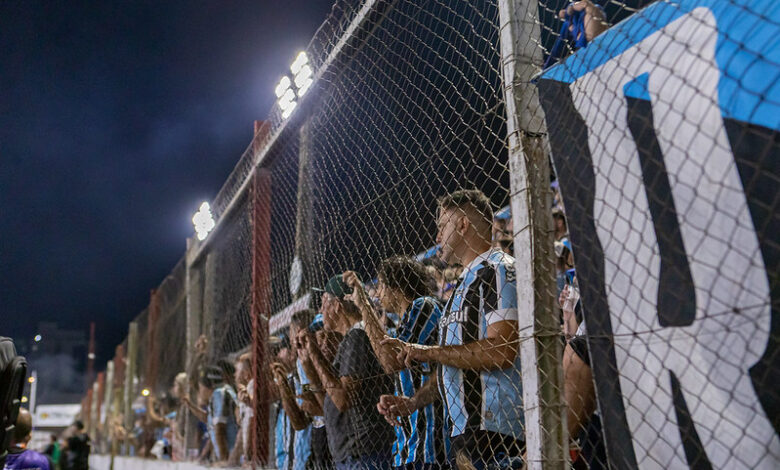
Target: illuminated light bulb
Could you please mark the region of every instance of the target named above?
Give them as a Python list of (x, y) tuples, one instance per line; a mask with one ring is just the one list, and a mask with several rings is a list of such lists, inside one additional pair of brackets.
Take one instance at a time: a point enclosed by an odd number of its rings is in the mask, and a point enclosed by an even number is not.
[(297, 75), (302, 68), (308, 63), (308, 58), (305, 52), (301, 51), (297, 56), (293, 63), (291, 64), (290, 69), (293, 74)]
[(277, 98), (281, 98), (290, 87), (291, 81), (289, 77), (285, 75), (280, 80), (278, 84), (275, 89), (275, 93)]
[(302, 83), (308, 79), (310, 79), (313, 74), (312, 68), (308, 65), (304, 65), (300, 72), (296, 74), (294, 80), (296, 87), (300, 87)]
[(281, 114), (284, 119), (288, 118), (291, 114), (293, 110), (297, 105), (296, 101), (292, 101), (287, 108), (283, 110)]
[(298, 86), (298, 96), (301, 97), (306, 93), (313, 83), (313, 79), (312, 78), (308, 78), (307, 80), (302, 83)]
[(294, 102), (295, 96), (294, 92), (290, 87), (280, 99), (280, 103), (283, 102)]
[(200, 207), (198, 212), (191, 218), (196, 232), (197, 238), (201, 241), (205, 239), (210, 231), (216, 226), (208, 202), (203, 202)]

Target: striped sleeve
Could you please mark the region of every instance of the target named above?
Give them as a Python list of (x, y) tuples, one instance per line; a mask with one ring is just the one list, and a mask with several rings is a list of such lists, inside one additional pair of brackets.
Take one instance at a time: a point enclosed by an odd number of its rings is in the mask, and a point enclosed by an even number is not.
[(495, 283), (494, 288), (495, 296), (493, 305), (490, 305), (490, 309), (486, 311), (485, 318), (488, 325), (501, 321), (517, 321), (517, 304), (516, 281), (514, 266), (507, 263), (500, 263), (495, 266)]
[(420, 330), (417, 343), (424, 345), (434, 345), (438, 343), (438, 324), (441, 317), (441, 308), (435, 300), (431, 298), (425, 298), (424, 307), (424, 321)]

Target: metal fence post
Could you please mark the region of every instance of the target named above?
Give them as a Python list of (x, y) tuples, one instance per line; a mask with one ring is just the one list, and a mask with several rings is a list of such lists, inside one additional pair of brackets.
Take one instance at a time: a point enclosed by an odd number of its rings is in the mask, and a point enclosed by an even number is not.
[(114, 458), (120, 451), (119, 441), (114, 428), (116, 423), (115, 419), (122, 409), (124, 393), (124, 383), (126, 360), (126, 355), (123, 345), (118, 345), (115, 350), (114, 369), (114, 390), (111, 399), (111, 410), (109, 427), (111, 436), (110, 459), (110, 469), (113, 470), (114, 466)]
[(271, 301), (270, 297), (271, 281), (270, 265), (271, 183), (271, 172), (260, 167), (253, 176), (251, 209), (252, 231), (252, 292), (251, 301), (253, 358), (252, 363), (252, 374), (255, 386), (254, 413), (254, 424), (251, 435), (252, 441), (252, 461), (264, 466), (268, 465), (269, 459), (270, 406), (268, 384), (268, 319), (271, 313)]
[[(188, 238), (187, 243), (185, 282), (186, 310), (186, 366), (189, 386), (185, 393), (192, 399), (196, 398), (194, 394), (197, 390), (197, 377), (193, 376), (197, 373), (195, 366), (195, 355), (194, 346), (201, 333), (202, 313), (203, 305), (202, 272), (199, 266), (195, 266), (193, 257), (197, 252), (198, 243), (192, 238)], [(198, 450), (197, 419), (186, 409), (184, 436), (185, 448), (185, 458), (190, 459), (190, 449)]]
[(101, 416), (102, 436), (103, 445), (101, 447), (101, 452), (108, 452), (107, 446), (111, 439), (111, 428), (113, 408), (114, 378), (114, 360), (109, 360), (106, 367), (103, 404), (104, 410)]
[[(125, 372), (124, 391), (124, 404), (123, 408), (124, 420), (124, 427), (127, 429), (132, 429), (134, 425), (132, 406), (135, 393), (135, 386), (134, 388), (137, 351), (138, 324), (133, 320), (129, 325)], [(130, 447), (125, 444), (123, 453), (126, 455)]]
[(568, 440), (565, 429), (565, 406), (563, 397), (562, 350), (561, 331), (554, 307), (556, 301), (555, 288), (548, 147), (544, 117), (538, 98), (538, 91), (530, 80), (541, 68), (540, 26), (537, 0), (499, 0), (500, 39), (506, 108), (510, 177), (510, 194), (513, 219), (518, 298), (518, 317), (521, 341), (520, 350), (521, 354), (528, 468), (535, 469), (567, 468)]
[(299, 263), (300, 280), (297, 286), (297, 290), (293, 292), (293, 298), (296, 299), (308, 292), (315, 274), (315, 262), (313, 258), (315, 251), (313, 244), (311, 225), (313, 220), (312, 206), (311, 163), (312, 146), (311, 123), (307, 121), (301, 125), (299, 132), (298, 171), (296, 210), (295, 262)]

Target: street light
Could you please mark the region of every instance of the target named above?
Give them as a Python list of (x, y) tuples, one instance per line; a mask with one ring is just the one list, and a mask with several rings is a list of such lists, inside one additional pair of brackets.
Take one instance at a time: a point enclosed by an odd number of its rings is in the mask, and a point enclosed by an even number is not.
[(34, 341), (36, 342), (40, 342), (42, 340), (42, 336), (39, 334), (38, 334), (34, 336)]
[(199, 208), (199, 211), (194, 214), (192, 220), (198, 240), (204, 240), (208, 234), (215, 226), (215, 222), (212, 216), (209, 203), (204, 201)]
[(150, 395), (150, 390), (145, 388), (141, 392), (142, 396), (146, 397)]
[(33, 370), (28, 380), (30, 384), (30, 398), (29, 411), (34, 415), (36, 407), (37, 391), (38, 382), (37, 379), (37, 370)]

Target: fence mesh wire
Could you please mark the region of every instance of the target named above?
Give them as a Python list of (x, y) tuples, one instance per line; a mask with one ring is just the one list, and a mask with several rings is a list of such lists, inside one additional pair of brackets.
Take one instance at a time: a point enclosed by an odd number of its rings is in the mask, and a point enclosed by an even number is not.
[[(150, 305), (135, 321), (138, 332), (114, 358), (116, 397), (106, 411), (117, 418), (104, 448), (138, 456), (299, 469), (355, 463), (357, 469), (428, 465), (432, 468), (776, 468), (780, 462), (778, 391), (778, 200), (780, 48), (774, 47), (780, 24), (771, 2), (537, 1), (344, 1), (337, 2), (305, 51), (314, 83), (289, 88), (297, 107), (290, 114), (275, 106), (211, 205), (218, 226), (202, 243), (193, 240), (184, 259), (152, 294)], [(123, 379), (130, 364), (138, 385)]]

